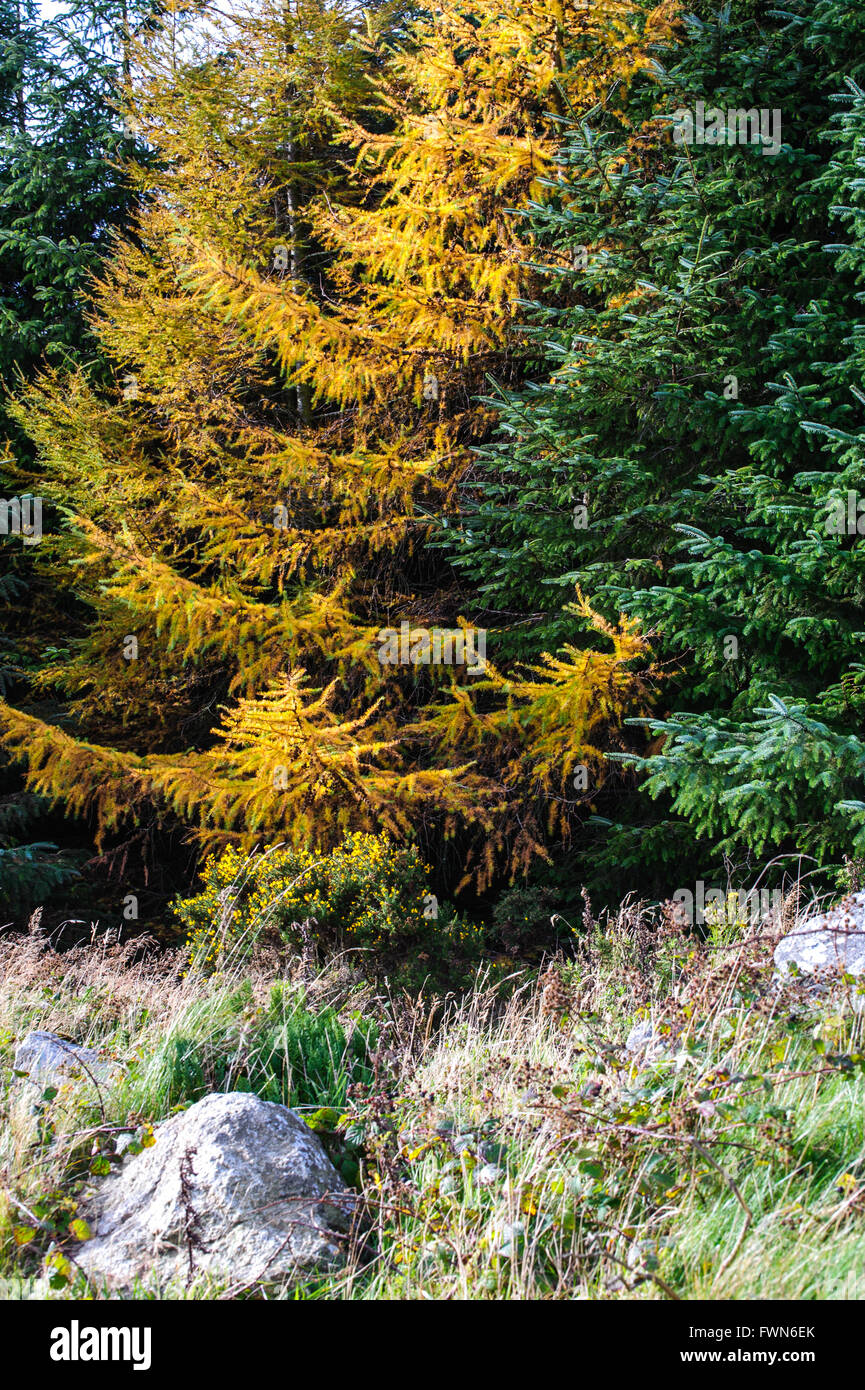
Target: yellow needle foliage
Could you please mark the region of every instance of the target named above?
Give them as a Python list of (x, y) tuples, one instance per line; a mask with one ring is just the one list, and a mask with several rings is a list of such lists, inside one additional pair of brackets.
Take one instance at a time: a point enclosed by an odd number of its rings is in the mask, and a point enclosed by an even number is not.
[(328, 268), (334, 294), (316, 305), (304, 285), (287, 290), (240, 257), (200, 243), (193, 277), (209, 303), (243, 322), (259, 342), (272, 346), (284, 370), (309, 384), (320, 398), (346, 403), (393, 402), (393, 393), (413, 392), (415, 405), (422, 401), (424, 379), (435, 373), (439, 401), (457, 409), (503, 353), (516, 300), (525, 289), (527, 248), (508, 209), (542, 195), (541, 179), (553, 173), (558, 114), (583, 115), (650, 64), (649, 48), (672, 37), (673, 6), (664, 3), (648, 13), (628, 0), (481, 0), (470, 5), (441, 4), (411, 26), (408, 47), (389, 48), (368, 16), (368, 48), (387, 63), (369, 106), (382, 130), (374, 131), (343, 104), (328, 107), (337, 133), (356, 153), (354, 171), (365, 191), (362, 198), (340, 202), (326, 195), (314, 199), (307, 213), (315, 236), (334, 258)]
[(424, 540), (432, 517), (446, 509), (471, 447), (492, 424), (474, 398), (488, 370), (514, 381), (521, 366), (507, 331), (531, 272), (509, 208), (536, 196), (554, 169), (556, 114), (586, 112), (648, 65), (650, 45), (670, 36), (670, 10), (621, 1), (478, 0), (469, 7), (449, 0), (406, 26), (395, 4), (361, 16), (347, 0), (263, 0), (252, 8), (175, 4), (133, 59), (127, 111), (156, 158), (131, 172), (141, 188), (141, 216), (94, 285), (92, 322), (111, 368), (107, 375), (48, 371), (19, 401), (15, 414), (39, 451), (39, 486), (66, 519), (60, 534), (46, 541), (40, 560), (72, 597), (66, 647), (40, 676), (38, 695), (63, 701), (59, 726), (0, 705), (0, 738), (27, 767), (32, 788), (90, 818), (99, 837), (133, 820), (178, 818), (204, 839), (279, 837), (326, 848), (350, 828), (473, 838), (482, 882), (505, 860), (519, 868), (568, 822), (561, 789), (573, 764), (601, 759), (601, 729), (646, 694), (645, 645), (628, 625), (605, 632), (613, 653), (571, 649), (520, 679), (494, 670), (438, 701), (442, 671), (381, 665), (375, 642), (380, 627), (454, 621), (467, 598)]
[(651, 668), (648, 642), (631, 619), (621, 617), (617, 626), (607, 623), (581, 596), (573, 608), (609, 646), (610, 651), (580, 650), (568, 643), (559, 655), (546, 654), (539, 665), (503, 674), (488, 662), (484, 676), (464, 686), (453, 683), (446, 699), (425, 709), (420, 727), (427, 738), (472, 760), (472, 766), (497, 787), (505, 813), (496, 819), (500, 834), (485, 836), (477, 881), (491, 882), (500, 858), (505, 857), (513, 872), (526, 870), (536, 854), (544, 855), (544, 837), (568, 838), (570, 819), (580, 804), (591, 804), (604, 782), (605, 749), (626, 708), (636, 715), (647, 707), (653, 682), (660, 674)]

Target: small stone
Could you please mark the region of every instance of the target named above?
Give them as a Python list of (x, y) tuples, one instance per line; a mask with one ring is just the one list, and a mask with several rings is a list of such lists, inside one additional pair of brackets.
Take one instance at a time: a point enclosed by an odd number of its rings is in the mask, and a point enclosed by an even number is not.
[(671, 1239), (667, 1238), (654, 1239), (650, 1238), (644, 1238), (633, 1242), (628, 1249), (626, 1260), (627, 1267), (631, 1270), (642, 1270), (652, 1271), (657, 1269), (661, 1252), (674, 1246)]
[(625, 1049), (635, 1057), (642, 1057), (648, 1060), (654, 1060), (668, 1053), (669, 1049), (665, 1040), (650, 1021), (645, 1021), (635, 1025), (630, 1031), (625, 1042)]
[(490, 1186), (501, 1180), (505, 1175), (505, 1171), (493, 1163), (488, 1163), (479, 1169), (476, 1176), (479, 1184), (483, 1186)]
[(26, 1072), (32, 1081), (46, 1082), (85, 1078), (98, 1083), (108, 1082), (121, 1073), (122, 1069), (118, 1063), (100, 1060), (98, 1052), (72, 1043), (48, 1031), (35, 1030), (28, 1033), (17, 1046), (13, 1065), (16, 1071)]
[(828, 911), (800, 923), (777, 944), (774, 954), (774, 962), (782, 974), (790, 974), (794, 966), (801, 974), (812, 975), (818, 972), (837, 974), (859, 975), (865, 973), (865, 892), (850, 895)]

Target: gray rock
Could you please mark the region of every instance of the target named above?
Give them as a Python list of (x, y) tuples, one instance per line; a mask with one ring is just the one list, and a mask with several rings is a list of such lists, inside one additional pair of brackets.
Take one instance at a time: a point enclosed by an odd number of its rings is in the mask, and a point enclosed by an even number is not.
[(205, 1276), (230, 1284), (268, 1283), (300, 1272), (336, 1268), (342, 1261), (353, 1201), (317, 1137), (293, 1111), (244, 1092), (210, 1095), (155, 1128), (155, 1145), (126, 1160), (119, 1171), (100, 1180), (81, 1205), (94, 1236), (76, 1248), (75, 1259), (89, 1276), (112, 1287), (128, 1288), (136, 1279), (164, 1288), (178, 1281), (188, 1285)]
[(630, 1031), (625, 1042), (625, 1049), (635, 1057), (642, 1057), (648, 1060), (653, 1060), (668, 1054), (669, 1050), (668, 1043), (649, 1020), (635, 1025)]
[(502, 1179), (505, 1175), (505, 1170), (493, 1163), (489, 1163), (482, 1166), (477, 1173), (477, 1182), (483, 1186), (489, 1186), (493, 1185)]
[(117, 1063), (101, 1061), (97, 1051), (71, 1043), (48, 1031), (35, 1030), (28, 1033), (17, 1046), (13, 1065), (15, 1070), (27, 1072), (31, 1080), (62, 1082), (72, 1078), (87, 1078), (97, 1083), (108, 1082), (122, 1070)]
[(801, 974), (812, 975), (818, 972), (859, 975), (865, 972), (865, 892), (850, 895), (828, 911), (798, 924), (794, 930), (783, 937), (776, 947), (774, 954), (774, 962), (782, 974), (789, 974), (794, 966)]

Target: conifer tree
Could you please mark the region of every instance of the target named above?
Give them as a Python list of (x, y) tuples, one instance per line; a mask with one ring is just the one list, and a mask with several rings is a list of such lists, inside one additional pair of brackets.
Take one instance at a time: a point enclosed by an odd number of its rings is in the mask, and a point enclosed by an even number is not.
[[(669, 26), (618, 0), (590, 10), (514, 4), (512, 9), (443, 7), (396, 44), (385, 12), (359, 27), (352, 7), (304, 0), (208, 17), (173, 12), (145, 48), (136, 48), (130, 121), (157, 158), (136, 174), (144, 206), (134, 237), (122, 240), (97, 287), (92, 328), (116, 372), (116, 390), (102, 390), (81, 372), (48, 371), (16, 409), (70, 525), (51, 545), (54, 574), (64, 566), (92, 620), (66, 659), (41, 674), (40, 688), (64, 697), (64, 729), (8, 705), (2, 712), (4, 745), (27, 764), (30, 787), (90, 818), (110, 847), (132, 822), (194, 825), (205, 839), (280, 837), (331, 845), (348, 825), (445, 838), (467, 833), (481, 881), (542, 851), (545, 819), (525, 797), (566, 778), (570, 756), (597, 761), (601, 725), (644, 697), (644, 644), (633, 629), (604, 628), (596, 649), (542, 661), (534, 679), (491, 671), (473, 699), (445, 667), (383, 665), (378, 633), (405, 621), (415, 633), (466, 618), (451, 576), (422, 544), (434, 511), (446, 505), (472, 440), (482, 438), (490, 415), (470, 398), (489, 365), (513, 370), (505, 332), (510, 305), (529, 269), (504, 210), (553, 169), (555, 104), (585, 110), (648, 63), (645, 45)], [(517, 723), (538, 733), (536, 756), (512, 748)], [(560, 763), (546, 742), (558, 728)]]
[(146, 27), (154, 6), (139, 0), (74, 0), (54, 18), (43, 19), (32, 0), (3, 0), (0, 10), (0, 357), (1, 380), (10, 387), (18, 373), (30, 374), (45, 351), (55, 362), (71, 355), (84, 359), (93, 357), (96, 343), (87, 335), (80, 294), (109, 246), (112, 230), (128, 221), (132, 191), (129, 179), (118, 165), (133, 147), (117, 108), (130, 32)]
[[(30, 0), (0, 0), (0, 379), (5, 390), (19, 390), (22, 378), (32, 377), (44, 355), (53, 363), (78, 361), (99, 374), (98, 346), (87, 328), (81, 296), (88, 279), (108, 249), (113, 229), (127, 224), (133, 197), (132, 184), (118, 163), (133, 147), (116, 105), (123, 82), (127, 34), (146, 27), (154, 7), (148, 0), (76, 0), (47, 19)], [(22, 699), (29, 675), (44, 662), (46, 647), (55, 646), (69, 605), (60, 589), (34, 566), (35, 553), (14, 536), (0, 535), (0, 693)], [(39, 895), (69, 877), (69, 864), (38, 836), (43, 803), (20, 790), (18, 780), (0, 757), (0, 904), (23, 905), (30, 890)], [(7, 412), (5, 393), (0, 401), (0, 441), (11, 436), (0, 454), (0, 497), (3, 503), (39, 491), (39, 479), (31, 474), (32, 452)]]
[[(857, 486), (861, 268), (857, 259), (860, 140), (857, 88), (848, 120), (836, 116), (845, 73), (860, 79), (865, 56), (845, 6), (828, 0), (770, 13), (765, 5), (700, 9), (655, 87), (633, 85), (624, 125), (610, 113), (569, 127), (561, 158), (566, 177), (528, 221), (543, 249), (548, 289), (527, 312), (525, 333), (547, 358), (546, 372), (523, 391), (497, 390), (503, 432), (481, 451), (467, 482), (455, 560), (477, 582), (515, 651), (537, 650), (580, 638), (564, 599), (576, 582), (600, 611), (637, 617), (672, 676), (663, 689), (667, 710), (685, 712), (652, 722), (646, 760), (644, 790), (659, 798), (659, 817), (610, 778), (608, 851), (592, 855), (595, 876), (613, 896), (635, 884), (668, 893), (672, 878), (724, 873), (724, 862), (803, 851), (828, 864), (852, 847), (851, 812), (838, 807), (862, 795), (856, 675), (861, 616), (860, 556), (855, 540), (826, 534), (826, 510)], [(722, 112), (723, 144), (674, 142), (671, 116), (701, 102)], [(737, 140), (740, 120), (752, 107), (781, 128), (777, 151)], [(840, 237), (839, 215), (852, 222), (853, 237)]]

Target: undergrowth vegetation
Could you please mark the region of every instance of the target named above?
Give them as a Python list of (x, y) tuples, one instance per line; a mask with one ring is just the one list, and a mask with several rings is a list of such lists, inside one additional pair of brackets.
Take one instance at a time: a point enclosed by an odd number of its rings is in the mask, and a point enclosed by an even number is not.
[[(0, 1001), (2, 1084), (0, 1291), (4, 1297), (78, 1297), (85, 1289), (70, 1257), (81, 1234), (78, 1204), (83, 1183), (153, 1143), (157, 1122), (209, 1091), (246, 1089), (300, 1108), (359, 1199), (343, 1271), (297, 1289), (271, 1287), (269, 1297), (348, 1299), (417, 1298), (846, 1298), (865, 1296), (860, 1254), (865, 1218), (865, 1063), (855, 982), (849, 978), (821, 988), (773, 979), (772, 941), (798, 914), (792, 894), (774, 919), (756, 931), (744, 923), (717, 923), (705, 940), (689, 932), (673, 905), (655, 909), (633, 902), (598, 921), (587, 904), (577, 950), (495, 983), (482, 972), (462, 995), (407, 991), (365, 979), (351, 950), (332, 958), (325, 968), (262, 939), (241, 967), (201, 973), (183, 952), (153, 953), (145, 942), (83, 944), (59, 955), (38, 929), (0, 945), (5, 984)], [(95, 1048), (116, 1067), (96, 1083), (80, 1080), (44, 1088), (13, 1071), (15, 1040), (32, 1028), (50, 1029)], [(217, 1297), (226, 1290), (193, 1286), (165, 1297)]]
[(385, 834), (354, 833), (327, 855), (280, 845), (247, 855), (233, 847), (207, 861), (200, 895), (177, 903), (177, 915), (187, 931), (190, 965), (203, 972), (240, 963), (262, 939), (272, 938), (318, 962), (345, 948), (363, 952), (366, 973), (397, 975), (401, 983), (422, 983), (431, 976), (464, 978), (478, 960), (485, 941), (483, 930), (428, 891), (429, 868), (414, 846), (400, 847)]

